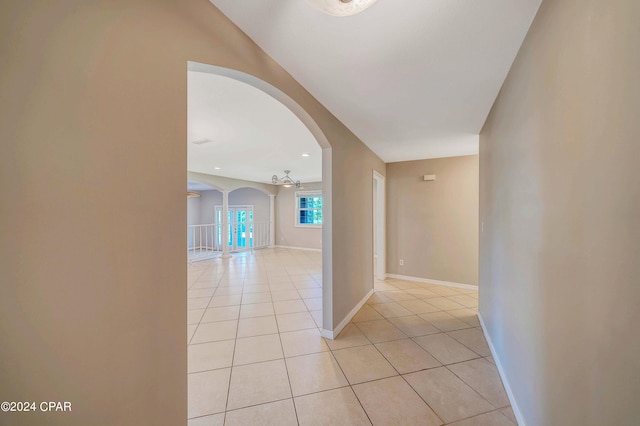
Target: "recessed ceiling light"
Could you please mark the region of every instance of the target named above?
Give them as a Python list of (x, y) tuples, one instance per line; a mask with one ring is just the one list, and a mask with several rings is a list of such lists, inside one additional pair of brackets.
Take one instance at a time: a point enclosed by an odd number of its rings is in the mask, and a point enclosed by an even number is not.
[(214, 167), (214, 170), (219, 170), (222, 168), (218, 167)]
[(303, 152), (302, 157), (310, 157), (310, 154), (306, 153), (304, 153)]
[(213, 141), (209, 139), (204, 138), (206, 139), (199, 139), (191, 142), (194, 144), (199, 145), (210, 143)]

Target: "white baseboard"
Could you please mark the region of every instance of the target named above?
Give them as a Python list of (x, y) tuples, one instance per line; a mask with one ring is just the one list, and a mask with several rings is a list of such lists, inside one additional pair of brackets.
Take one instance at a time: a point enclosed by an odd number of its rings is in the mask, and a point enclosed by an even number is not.
[(274, 248), (288, 249), (299, 250), (309, 251), (318, 252), (322, 252), (322, 249), (309, 248), (299, 247), (289, 246), (275, 245)]
[(349, 313), (338, 325), (334, 330), (321, 329), (321, 335), (326, 338), (333, 340), (337, 337), (342, 330), (347, 326), (352, 319), (367, 301), (371, 297), (374, 292), (374, 289), (371, 289), (361, 300)]
[(216, 247), (203, 246), (199, 246), (195, 247), (196, 246), (193, 247), (188, 249), (189, 252), (206, 251), (221, 252), (221, 250), (219, 251), (216, 250)]
[(491, 352), (493, 358), (502, 381), (513, 411), (519, 426), (527, 426), (511, 389), (509, 382), (502, 366), (502, 364), (497, 354), (480, 312), (478, 311), (477, 315), (486, 340)]
[(221, 258), (221, 254), (210, 255), (212, 256), (201, 257), (197, 258), (187, 259), (189, 264), (197, 263), (203, 261), (207, 261)]
[(479, 290), (477, 285), (466, 284), (451, 282), (436, 280), (432, 279), (428, 279), (417, 277), (393, 274), (386, 274), (386, 278), (392, 278), (421, 283), (432, 284), (443, 286), (459, 288), (473, 290)]
[(334, 335), (333, 331), (328, 330), (324, 329), (321, 329), (320, 332), (322, 337), (324, 337), (331, 340), (334, 340)]

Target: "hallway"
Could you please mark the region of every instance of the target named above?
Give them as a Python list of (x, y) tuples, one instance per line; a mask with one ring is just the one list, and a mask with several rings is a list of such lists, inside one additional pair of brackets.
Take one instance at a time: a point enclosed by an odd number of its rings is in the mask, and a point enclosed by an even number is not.
[(226, 261), (217, 259), (191, 264), (188, 269), (188, 317), (189, 425), (249, 425), (253, 424), (296, 425), (418, 424), (423, 425), (514, 425), (515, 419), (476, 317), (477, 291), (422, 284), (391, 279), (375, 284), (376, 292), (335, 341), (320, 338), (321, 314), (321, 256), (320, 252), (280, 249), (266, 249), (237, 255)]

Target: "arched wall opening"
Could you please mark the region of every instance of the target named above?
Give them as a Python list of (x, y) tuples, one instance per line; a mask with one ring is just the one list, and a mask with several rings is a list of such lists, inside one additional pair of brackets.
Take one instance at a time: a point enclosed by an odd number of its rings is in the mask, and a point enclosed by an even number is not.
[[(333, 253), (332, 234), (332, 148), (327, 138), (313, 118), (295, 101), (284, 92), (270, 84), (254, 76), (243, 72), (228, 68), (188, 61), (188, 71), (207, 73), (230, 78), (247, 84), (269, 95), (287, 108), (300, 120), (313, 136), (322, 150), (322, 190), (323, 204), (322, 215), (322, 315), (323, 319), (322, 333), (327, 337), (333, 338), (335, 325), (333, 319), (333, 280), (332, 259)], [(249, 186), (271, 195), (273, 190), (267, 185), (256, 183), (248, 184), (244, 181), (199, 173), (188, 172), (188, 179), (214, 186), (222, 191), (232, 191), (244, 186)], [(272, 227), (271, 235), (275, 234)]]
[[(187, 61), (191, 59), (245, 71), (285, 91), (313, 117), (331, 143), (329, 173), (324, 176), (325, 193), (341, 220), (333, 220), (333, 269), (323, 275), (335, 282), (333, 307), (338, 323), (370, 288), (370, 192), (371, 168), (385, 171), (385, 165), (328, 110), (209, 1), (163, 2), (133, 2), (130, 7), (105, 10), (105, 2), (84, 2), (81, 12), (72, 4), (9, 1), (2, 4), (7, 40), (24, 40), (6, 55), (12, 66), (1, 74), (9, 99), (16, 100), (0, 118), (2, 134), (15, 141), (0, 158), (4, 175), (19, 178), (17, 185), (9, 185), (3, 218), (8, 225), (2, 239), (6, 248), (4, 276), (12, 278), (0, 303), (12, 324), (2, 343), (6, 361), (16, 366), (3, 377), (5, 384), (15, 384), (15, 400), (29, 398), (44, 400), (49, 395), (63, 395), (74, 403), (73, 420), (78, 423), (93, 423), (98, 415), (105, 423), (158, 424), (183, 424), (187, 410), (185, 303), (187, 277), (185, 223)], [(41, 256), (33, 256), (33, 241), (37, 241)], [(348, 242), (363, 241), (358, 251)], [(82, 351), (69, 351), (70, 346), (82, 347)], [(331, 238), (325, 237), (325, 253)]]

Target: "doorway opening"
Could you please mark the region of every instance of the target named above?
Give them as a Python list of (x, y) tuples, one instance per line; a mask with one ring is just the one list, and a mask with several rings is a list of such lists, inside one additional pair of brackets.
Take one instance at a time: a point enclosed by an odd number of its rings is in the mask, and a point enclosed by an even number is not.
[[(189, 405), (188, 418), (195, 419), (210, 414), (212, 402), (202, 396), (210, 394), (199, 385), (206, 379), (207, 386), (228, 386), (229, 401), (236, 397), (228, 379), (246, 365), (274, 360), (270, 351), (240, 351), (236, 347), (266, 340), (279, 342), (271, 347), (282, 352), (279, 333), (302, 332), (321, 344), (321, 329), (332, 329), (331, 208), (331, 147), (319, 128), (302, 108), (277, 89), (254, 77), (236, 71), (189, 62), (188, 99), (188, 159), (187, 176), (189, 180), (209, 185), (212, 190), (200, 191), (200, 198), (189, 199), (201, 214), (188, 215), (201, 226), (211, 224), (214, 244), (219, 251), (211, 259), (189, 264), (187, 300), (188, 401)], [(301, 181), (305, 188), (322, 194), (322, 199), (306, 197), (303, 204), (296, 204), (296, 189), (275, 181), (281, 170), (293, 170), (294, 179)], [(267, 249), (250, 251), (261, 243), (261, 223), (264, 219)]]
[(228, 208), (227, 229), (223, 231), (222, 226), (222, 206), (216, 206), (214, 223), (217, 224), (217, 239), (218, 245), (227, 244), (230, 252), (235, 252), (249, 249), (265, 247), (269, 245), (269, 236), (268, 232), (269, 226), (269, 221), (257, 222), (254, 219), (254, 205), (230, 205)]
[(386, 277), (386, 241), (385, 224), (386, 220), (385, 215), (385, 177), (374, 170), (373, 173), (373, 247), (374, 259), (374, 279), (383, 281)]

